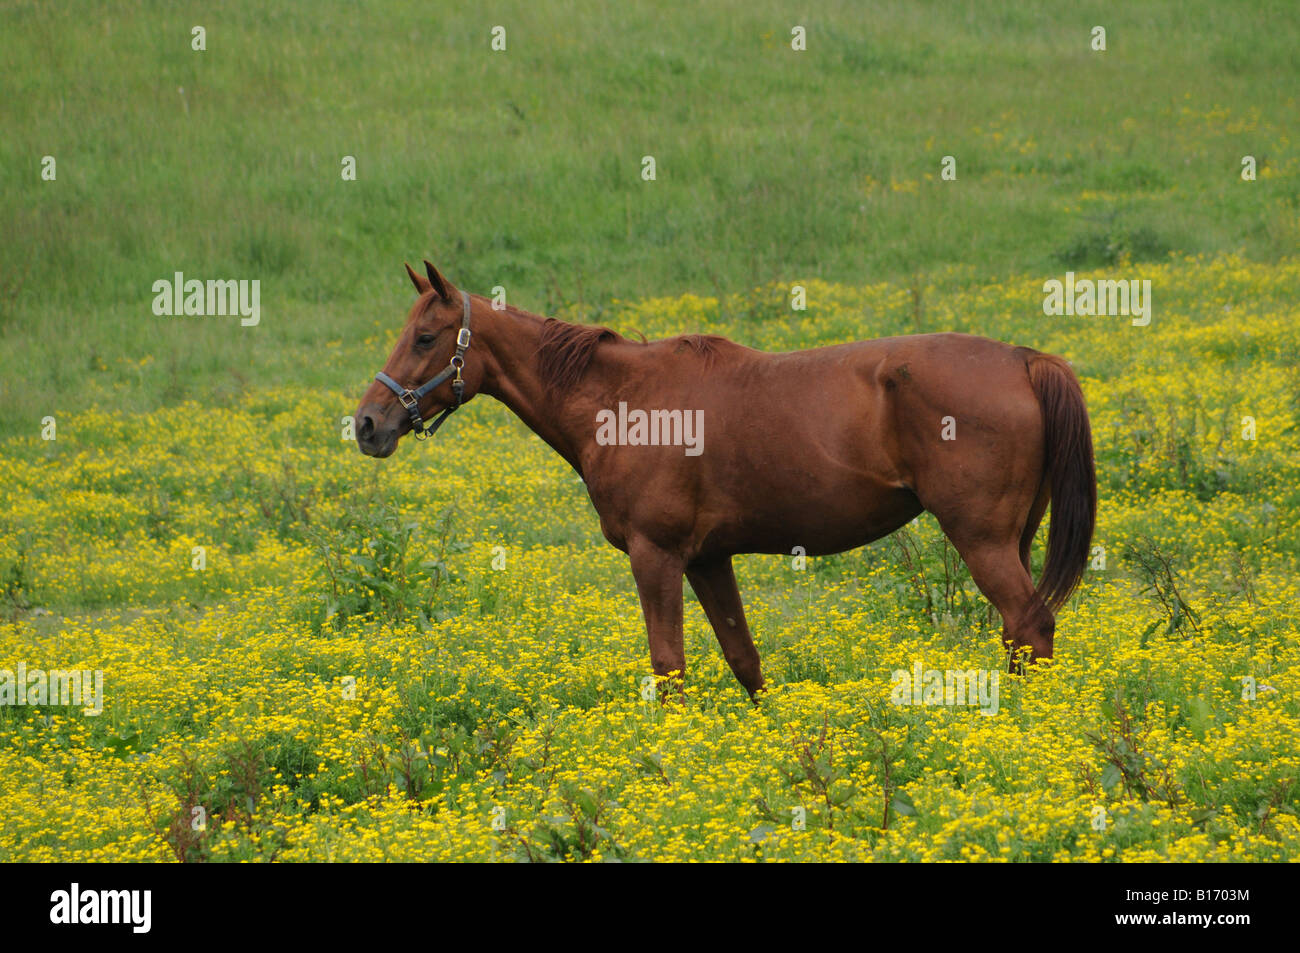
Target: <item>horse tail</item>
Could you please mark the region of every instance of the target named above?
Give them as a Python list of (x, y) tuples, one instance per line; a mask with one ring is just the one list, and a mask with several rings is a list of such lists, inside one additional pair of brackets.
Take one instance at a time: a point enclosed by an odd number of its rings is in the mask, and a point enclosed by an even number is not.
[(1028, 362), (1029, 379), (1041, 409), (1044, 434), (1045, 462), (1044, 476), (1050, 488), (1051, 507), (1046, 560), (1036, 591), (1054, 614), (1076, 587), (1087, 565), (1096, 516), (1097, 494), (1092, 437), (1088, 414), (1080, 385), (1069, 364), (1056, 356), (1036, 352)]

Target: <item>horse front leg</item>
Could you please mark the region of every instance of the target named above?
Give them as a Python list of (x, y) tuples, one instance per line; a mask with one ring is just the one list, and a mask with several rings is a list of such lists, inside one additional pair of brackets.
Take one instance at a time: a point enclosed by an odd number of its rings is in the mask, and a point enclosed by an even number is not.
[(681, 555), (662, 549), (644, 538), (631, 540), (628, 550), (646, 624), (652, 667), (657, 677), (671, 679), (668, 690), (683, 693), (685, 663), (684, 650), (682, 581), (685, 565)]
[(686, 575), (709, 620), (733, 674), (749, 694), (751, 699), (757, 703), (757, 693), (764, 688), (760, 659), (747, 624), (730, 557), (723, 556), (695, 562), (688, 566)]

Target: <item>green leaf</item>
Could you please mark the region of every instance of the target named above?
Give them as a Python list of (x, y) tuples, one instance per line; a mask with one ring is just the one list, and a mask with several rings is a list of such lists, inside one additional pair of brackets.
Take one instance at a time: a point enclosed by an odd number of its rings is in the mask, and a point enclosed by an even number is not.
[(127, 735), (118, 735), (108, 738), (107, 744), (113, 756), (120, 758), (126, 758), (137, 745), (141, 736), (137, 732)]
[(851, 784), (830, 795), (830, 801), (833, 806), (841, 806), (851, 799), (856, 793), (856, 787)]
[(657, 779), (661, 779), (662, 773), (662, 762), (660, 757), (656, 754), (639, 753), (633, 760), (633, 762), (639, 772), (647, 776)]
[(917, 816), (918, 812), (910, 796), (906, 792), (898, 791), (894, 793), (892, 804), (892, 808), (895, 813), (901, 816)]
[(1192, 812), (1190, 819), (1193, 825), (1198, 826), (1202, 825), (1218, 816), (1218, 811), (1214, 808), (1205, 808)]
[(1151, 622), (1141, 633), (1139, 643), (1141, 648), (1146, 648), (1149, 637), (1159, 626), (1161, 620), (1157, 619)]
[(1120, 769), (1117, 765), (1111, 763), (1106, 765), (1102, 772), (1101, 779), (1101, 783), (1104, 789), (1109, 791), (1116, 787), (1120, 782), (1122, 778), (1122, 773)]

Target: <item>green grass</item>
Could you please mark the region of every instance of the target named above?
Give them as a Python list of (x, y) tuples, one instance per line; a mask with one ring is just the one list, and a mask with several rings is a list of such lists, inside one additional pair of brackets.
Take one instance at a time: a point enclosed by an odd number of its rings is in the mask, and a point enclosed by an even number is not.
[[(687, 292), (731, 292), (773, 280), (903, 281), (962, 264), (979, 278), (1104, 265), (1125, 251), (1136, 261), (1182, 252), (1236, 250), (1269, 261), (1299, 244), (1294, 149), (1300, 18), (1290, 4), (1018, 4), (823, 4), (811, 15), (763, 1), (682, 5), (506, 2), (489, 9), (443, 9), (415, 3), (294, 5), (117, 3), (63, 8), (12, 3), (0, 11), (2, 135), (0, 139), (0, 336), (4, 433), (25, 433), (62, 393), (136, 413), (189, 396), (221, 405), (270, 375), (351, 394), (383, 353), (359, 343), (380, 322), (395, 327), (409, 298), (400, 262), (428, 256), (468, 289), (506, 288), (511, 301), (534, 310), (595, 314), (612, 300)], [(260, 278), (264, 325), (250, 333), (220, 319), (158, 319), (149, 310), (151, 282), (178, 269), (194, 276)], [(1246, 185), (1238, 176), (1245, 153), (1278, 175)], [(942, 156), (957, 157), (958, 181), (937, 180)], [(1088, 49), (1092, 25), (1107, 26), (1107, 52)], [(489, 29), (507, 27), (507, 52), (489, 51)], [(794, 22), (808, 28), (808, 51), (789, 49)], [(341, 156), (357, 157), (358, 181), (340, 180)], [(640, 180), (640, 158), (657, 157), (658, 181)], [(57, 182), (40, 180), (40, 158), (57, 158)], [(190, 50), (190, 28), (206, 26), (207, 51)], [(315, 357), (328, 340), (344, 342), (335, 362)], [(149, 372), (125, 373), (125, 361), (153, 355)]]

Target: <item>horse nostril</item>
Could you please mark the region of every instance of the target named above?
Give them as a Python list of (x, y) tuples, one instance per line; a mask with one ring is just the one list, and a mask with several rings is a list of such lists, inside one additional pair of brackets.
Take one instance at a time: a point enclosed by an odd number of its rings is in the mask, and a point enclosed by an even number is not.
[(373, 418), (369, 415), (364, 415), (361, 420), (359, 428), (357, 432), (360, 439), (368, 439), (374, 434), (375, 426)]

